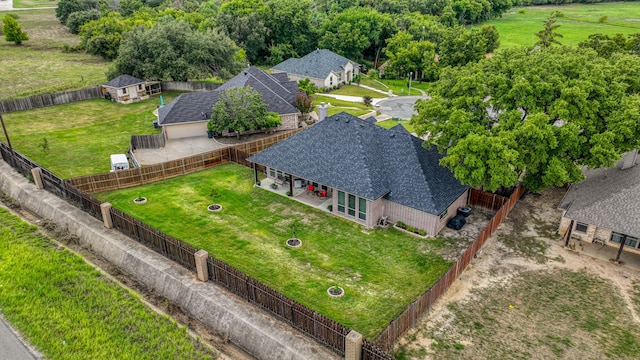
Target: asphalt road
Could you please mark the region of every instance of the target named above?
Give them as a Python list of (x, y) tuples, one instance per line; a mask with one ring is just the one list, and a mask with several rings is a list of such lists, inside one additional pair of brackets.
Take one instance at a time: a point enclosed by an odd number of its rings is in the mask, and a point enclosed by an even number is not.
[(407, 120), (411, 119), (413, 115), (417, 114), (414, 109), (414, 105), (416, 100), (427, 97), (411, 96), (399, 96), (386, 99), (379, 101), (376, 105), (381, 113), (388, 115), (392, 117)]
[(0, 315), (0, 359), (23, 360), (35, 360), (37, 359), (16, 335), (2, 317)]

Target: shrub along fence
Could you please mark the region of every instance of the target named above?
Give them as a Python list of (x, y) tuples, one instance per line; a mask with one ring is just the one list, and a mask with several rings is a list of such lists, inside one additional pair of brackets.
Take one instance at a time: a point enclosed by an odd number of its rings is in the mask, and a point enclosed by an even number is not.
[(97, 86), (73, 91), (51, 94), (36, 95), (30, 97), (0, 101), (0, 113), (4, 113), (27, 110), (49, 106), (56, 105), (85, 100), (100, 98), (103, 96), (101, 86)]
[(375, 340), (375, 344), (386, 351), (392, 348), (395, 343), (405, 332), (414, 327), (420, 318), (431, 310), (436, 301), (441, 297), (463, 271), (470, 262), (508, 214), (524, 191), (519, 185), (508, 199), (501, 196), (472, 189), (469, 197), (471, 206), (481, 206), (494, 210), (495, 204), (502, 204), (489, 223), (476, 239), (449, 269), (434, 285), (416, 300), (408, 306), (404, 312), (389, 324)]

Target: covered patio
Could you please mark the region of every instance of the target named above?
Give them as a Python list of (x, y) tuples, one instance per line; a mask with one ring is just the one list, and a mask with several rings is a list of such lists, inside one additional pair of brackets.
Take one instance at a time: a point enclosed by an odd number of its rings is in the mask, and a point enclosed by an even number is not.
[[(278, 194), (283, 196), (287, 196), (287, 192), (289, 192), (291, 188), (293, 189), (292, 193), (290, 197), (293, 199), (305, 204), (328, 212), (329, 211), (327, 207), (332, 204), (331, 192), (327, 192), (327, 197), (321, 197), (312, 192), (309, 192), (306, 186), (301, 187), (290, 187), (289, 181), (281, 185), (275, 183), (275, 179), (268, 177), (260, 181), (260, 187), (264, 189)], [(277, 188), (272, 188), (272, 184), (276, 184)]]

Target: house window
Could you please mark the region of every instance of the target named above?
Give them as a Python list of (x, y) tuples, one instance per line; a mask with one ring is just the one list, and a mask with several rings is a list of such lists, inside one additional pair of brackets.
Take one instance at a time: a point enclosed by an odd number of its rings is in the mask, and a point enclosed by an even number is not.
[(344, 213), (345, 211), (345, 206), (344, 208), (345, 202), (345, 193), (341, 191), (338, 191), (338, 211)]
[(337, 83), (338, 81), (338, 83), (342, 81), (342, 74), (338, 74)]
[(139, 84), (138, 87), (139, 90), (142, 90), (142, 84)]
[(359, 202), (358, 215), (359, 219), (364, 220), (366, 220), (366, 199), (362, 198), (358, 198)]
[(329, 81), (330, 79), (330, 86), (334, 85), (333, 84), (333, 77), (330, 77)]
[[(634, 248), (638, 248), (639, 240), (640, 239), (631, 236), (627, 236), (625, 243), (625, 246), (628, 246)], [(617, 243), (621, 242), (624, 235), (622, 234), (613, 232), (611, 238), (611, 242)]]
[(354, 195), (350, 194), (348, 196), (348, 215), (353, 216), (355, 217), (356, 213), (355, 208), (356, 201), (356, 197)]
[(274, 178), (276, 177), (276, 173), (274, 168), (269, 168), (269, 173), (270, 177)]
[(125, 88), (123, 88), (122, 91), (123, 94), (127, 94), (127, 89)]
[(576, 225), (575, 231), (582, 232), (582, 233), (586, 233), (588, 228), (588, 225), (583, 223), (578, 222)]
[(439, 214), (439, 218), (440, 220), (444, 218), (447, 214), (448, 213), (448, 209), (445, 209), (444, 211)]

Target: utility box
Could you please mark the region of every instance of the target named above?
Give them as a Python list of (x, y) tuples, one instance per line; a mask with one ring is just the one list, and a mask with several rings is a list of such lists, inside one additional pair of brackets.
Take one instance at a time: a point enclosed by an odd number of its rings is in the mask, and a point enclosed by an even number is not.
[(110, 154), (111, 172), (112, 172), (120, 170), (125, 170), (129, 169), (129, 162), (125, 154), (112, 154), (111, 156)]

